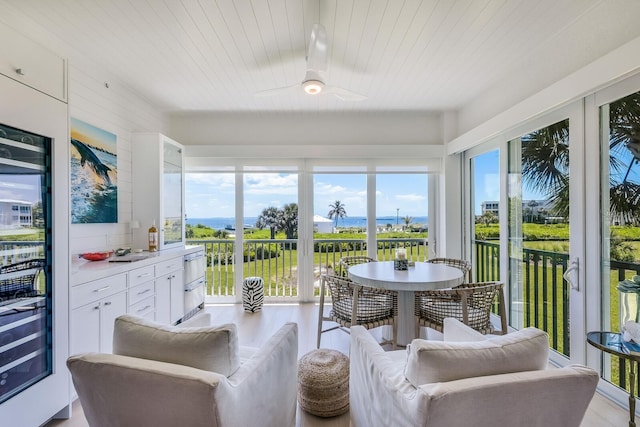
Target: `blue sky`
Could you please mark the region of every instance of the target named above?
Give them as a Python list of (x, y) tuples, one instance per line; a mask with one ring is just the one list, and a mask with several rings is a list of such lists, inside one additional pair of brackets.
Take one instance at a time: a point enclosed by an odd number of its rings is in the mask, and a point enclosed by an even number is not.
[[(186, 177), (186, 212), (188, 218), (234, 217), (235, 176), (233, 173), (189, 173)], [(423, 174), (379, 174), (377, 180), (377, 217), (413, 216), (427, 216), (427, 176)], [(339, 199), (345, 206), (348, 217), (366, 216), (366, 174), (315, 174), (314, 179), (314, 214), (326, 217), (332, 203)], [(245, 175), (245, 217), (257, 217), (263, 209), (270, 206), (282, 207), (286, 203), (297, 202), (297, 175), (278, 173), (254, 173)], [(474, 199), (475, 215), (481, 215), (481, 202), (499, 200), (499, 158), (497, 149), (474, 157), (474, 168), (475, 190)], [(617, 154), (620, 158), (624, 167), (620, 174), (624, 174), (631, 158), (626, 149)], [(545, 198), (540, 193), (534, 192), (525, 186), (523, 197), (526, 200)], [(640, 165), (633, 165), (629, 178), (638, 183)]]
[[(234, 217), (235, 174), (231, 173), (187, 173), (186, 178), (186, 213), (188, 218)], [(379, 174), (377, 181), (377, 217), (413, 216), (427, 216), (427, 176), (423, 174)], [(329, 205), (338, 200), (344, 204), (348, 216), (366, 216), (366, 174), (316, 174), (314, 178), (314, 214), (326, 216), (330, 209)], [(245, 216), (250, 217), (258, 216), (264, 208), (271, 206), (281, 207), (285, 204), (298, 202), (297, 175), (282, 173), (252, 173), (245, 175)]]

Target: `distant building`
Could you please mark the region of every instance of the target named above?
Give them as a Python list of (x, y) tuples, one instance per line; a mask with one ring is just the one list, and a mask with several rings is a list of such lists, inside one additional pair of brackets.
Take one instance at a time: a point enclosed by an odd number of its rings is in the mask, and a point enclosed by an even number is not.
[(313, 227), (315, 232), (322, 233), (333, 233), (333, 221), (319, 215), (314, 215), (313, 220)]
[(32, 203), (24, 201), (2, 199), (0, 202), (0, 229), (13, 229), (23, 227), (29, 227), (33, 225), (32, 216)]
[[(549, 200), (523, 200), (521, 210), (522, 208), (523, 221), (528, 222), (551, 223), (565, 222), (563, 217), (552, 216), (553, 203)], [(481, 214), (492, 213), (497, 216), (499, 212), (499, 201), (485, 201), (481, 203)]]
[(481, 203), (481, 206), (482, 214), (488, 213), (492, 213), (496, 215), (497, 217), (499, 210), (499, 202), (495, 201), (486, 201)]

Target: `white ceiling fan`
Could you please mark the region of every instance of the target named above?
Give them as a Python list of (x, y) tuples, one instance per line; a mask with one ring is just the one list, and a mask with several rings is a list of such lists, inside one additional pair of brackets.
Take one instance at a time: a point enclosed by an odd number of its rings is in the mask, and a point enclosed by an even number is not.
[(344, 101), (361, 101), (367, 99), (367, 97), (343, 88), (325, 84), (325, 73), (328, 68), (328, 48), (326, 30), (321, 24), (313, 24), (311, 33), (307, 59), (307, 67), (304, 79), (301, 83), (297, 83), (293, 85), (265, 90), (255, 93), (255, 96), (260, 97), (294, 92), (301, 89), (307, 94), (311, 96), (322, 95), (332, 95)]

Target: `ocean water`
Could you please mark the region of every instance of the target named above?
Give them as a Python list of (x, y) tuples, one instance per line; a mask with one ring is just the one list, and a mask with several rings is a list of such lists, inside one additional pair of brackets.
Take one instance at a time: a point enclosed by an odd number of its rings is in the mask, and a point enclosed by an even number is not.
[[(217, 230), (224, 229), (228, 226), (234, 224), (234, 218), (228, 217), (215, 217), (211, 218), (187, 218), (186, 223), (189, 225), (194, 225), (201, 224)], [(338, 227), (362, 227), (362, 228), (366, 227), (366, 217), (348, 217), (339, 220)], [(396, 225), (396, 216), (392, 217), (382, 217), (376, 218), (376, 226), (385, 226), (388, 224)], [(244, 223), (245, 227), (254, 227), (257, 219), (257, 217), (244, 217)], [(411, 224), (427, 224), (427, 216), (422, 217), (413, 217)], [(404, 224), (403, 218), (398, 218), (398, 224)]]

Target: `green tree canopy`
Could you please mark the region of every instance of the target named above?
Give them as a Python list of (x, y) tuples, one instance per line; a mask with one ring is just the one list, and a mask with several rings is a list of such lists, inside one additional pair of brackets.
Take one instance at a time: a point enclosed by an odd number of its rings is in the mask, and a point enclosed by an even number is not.
[(281, 210), (275, 207), (269, 207), (264, 209), (256, 221), (256, 226), (258, 229), (271, 228), (271, 238), (275, 239), (275, 232), (281, 231), (285, 232), (287, 239), (292, 239), (297, 236), (298, 222), (298, 205), (295, 203), (286, 204)]

